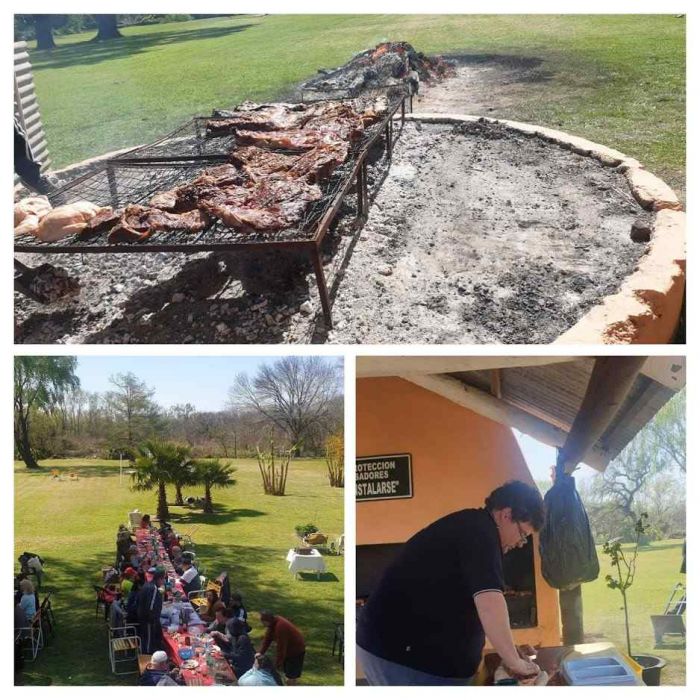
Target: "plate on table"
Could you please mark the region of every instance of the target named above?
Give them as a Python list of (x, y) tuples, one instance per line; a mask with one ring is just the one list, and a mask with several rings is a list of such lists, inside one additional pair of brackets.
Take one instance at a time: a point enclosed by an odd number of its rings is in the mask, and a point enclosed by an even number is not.
[(178, 650), (178, 655), (183, 661), (187, 661), (193, 658), (194, 653), (191, 647), (184, 647)]
[(194, 659), (189, 659), (181, 664), (181, 668), (189, 670), (194, 670), (198, 668), (198, 661)]

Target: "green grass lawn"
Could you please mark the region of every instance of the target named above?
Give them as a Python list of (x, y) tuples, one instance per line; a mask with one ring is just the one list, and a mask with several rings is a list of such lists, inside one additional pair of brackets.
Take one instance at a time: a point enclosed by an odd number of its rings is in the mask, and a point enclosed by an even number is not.
[[(661, 614), (674, 585), (679, 582), (685, 583), (685, 575), (679, 573), (682, 557), (682, 542), (678, 540), (659, 541), (640, 549), (635, 582), (629, 591), (630, 633), (633, 654), (651, 654), (665, 658), (669, 663), (662, 672), (661, 681), (663, 685), (684, 685), (686, 664), (685, 640), (666, 636), (664, 648), (656, 648), (649, 614)], [(621, 594), (606, 587), (605, 575), (613, 572), (600, 548), (598, 547), (602, 573), (597, 580), (583, 586), (583, 598), (584, 622), (587, 638), (591, 641), (610, 640), (622, 651), (626, 651), (626, 640)]]
[(36, 86), (55, 168), (118, 148), (153, 140), (195, 114), (209, 113), (214, 106), (230, 106), (245, 99), (262, 100), (283, 96), (292, 86), (323, 68), (339, 66), (355, 53), (385, 40), (406, 40), (423, 52), (460, 54), (479, 59), (487, 55), (524, 57), (541, 61), (537, 76), (519, 103), (492, 116), (528, 121), (563, 129), (619, 149), (639, 159), (683, 194), (685, 173), (685, 19), (667, 15), (449, 15), (441, 16), (419, 15), (280, 15), (221, 18), (122, 29), (125, 39), (99, 44), (86, 43), (95, 33), (57, 37), (58, 48), (50, 52), (31, 51)]
[[(238, 469), (234, 488), (214, 492), (216, 514), (174, 507), (171, 518), (177, 531), (187, 532), (195, 528), (196, 554), (210, 576), (227, 569), (233, 590), (241, 590), (253, 630), (250, 636), (257, 648), (263, 635), (257, 611), (268, 608), (289, 618), (302, 630), (308, 644), (303, 679), (304, 684), (343, 684), (342, 667), (330, 654), (335, 622), (343, 620), (343, 557), (327, 556), (328, 573), (318, 582), (313, 574), (296, 581), (287, 570), (286, 553), (297, 542), (294, 525), (312, 522), (332, 537), (343, 533), (343, 490), (329, 487), (323, 460), (297, 460), (290, 465), (286, 497), (264, 496), (256, 461), (240, 459), (232, 461)], [(38, 553), (46, 560), (43, 593), (52, 592), (58, 627), (58, 638), (42, 651), (37, 661), (25, 664), (24, 684), (77, 684), (82, 685), (135, 684), (136, 676), (112, 676), (109, 666), (104, 620), (95, 618), (93, 583), (98, 583), (100, 567), (114, 562), (116, 530), (134, 507), (153, 514), (156, 494), (131, 492), (127, 477), (119, 484), (118, 462), (93, 460), (42, 461), (43, 470), (29, 473), (22, 463), (15, 463), (15, 572), (18, 568), (16, 557), (26, 550)], [(49, 468), (61, 469), (63, 480), (51, 479)], [(197, 489), (185, 489), (185, 495), (201, 496)], [(76, 482), (67, 478), (73, 469), (80, 476)]]

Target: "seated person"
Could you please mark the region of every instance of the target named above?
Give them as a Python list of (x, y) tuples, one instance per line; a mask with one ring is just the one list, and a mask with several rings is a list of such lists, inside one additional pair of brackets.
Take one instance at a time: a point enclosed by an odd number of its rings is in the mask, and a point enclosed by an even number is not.
[(221, 601), (217, 601), (213, 606), (212, 611), (214, 615), (214, 619), (207, 628), (207, 631), (211, 633), (215, 632), (226, 633), (226, 624), (228, 619), (225, 615), (226, 606)]
[(283, 685), (282, 681), (271, 659), (264, 655), (257, 655), (252, 668), (248, 671), (238, 678), (238, 686), (276, 686)]
[(151, 519), (149, 514), (144, 514), (141, 520), (140, 524), (140, 528), (143, 529), (149, 529), (152, 527), (151, 523)]
[(227, 622), (225, 635), (217, 632), (212, 632), (212, 637), (217, 642), (225, 656), (229, 661), (233, 667), (237, 677), (240, 677), (252, 668), (255, 658), (255, 650), (250, 639), (247, 634), (247, 623), (235, 618), (230, 617)]
[(30, 623), (37, 611), (37, 599), (32, 582), (28, 579), (23, 579), (19, 584), (21, 595), (19, 605), (24, 612), (27, 619)]
[(154, 686), (166, 684), (161, 682), (167, 677), (177, 684), (184, 684), (181, 678), (179, 669), (171, 664), (165, 651), (154, 651), (146, 670), (139, 680), (139, 685), (146, 686)]
[(246, 624), (248, 633), (251, 628), (247, 624), (247, 612), (243, 604), (242, 595), (238, 592), (234, 592), (231, 596), (229, 607), (233, 610), (233, 617), (240, 620)]
[(213, 609), (215, 604), (220, 601), (217, 592), (213, 590), (207, 590), (205, 595), (207, 603), (199, 608), (198, 612), (201, 619), (208, 623), (213, 622), (215, 618), (215, 614)]
[(122, 595), (126, 600), (133, 587), (137, 574), (136, 570), (132, 567), (128, 567), (122, 572), (121, 583), (121, 589)]
[(189, 594), (200, 589), (201, 584), (198, 571), (193, 565), (191, 561), (185, 560), (183, 563), (183, 572), (181, 576), (181, 580), (185, 594), (189, 597)]
[(138, 569), (141, 563), (141, 559), (138, 554), (138, 550), (136, 545), (130, 545), (127, 559), (128, 565), (135, 569)]
[(172, 547), (170, 551), (171, 555), (171, 562), (177, 573), (182, 573), (182, 568), (184, 560), (182, 553), (182, 549), (177, 544)]

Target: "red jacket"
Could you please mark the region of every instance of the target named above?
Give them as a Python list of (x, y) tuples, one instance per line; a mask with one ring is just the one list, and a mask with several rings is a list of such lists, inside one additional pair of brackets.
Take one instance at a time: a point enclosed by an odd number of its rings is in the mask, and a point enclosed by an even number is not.
[(265, 653), (273, 641), (276, 643), (276, 664), (279, 668), (287, 658), (292, 658), (301, 655), (305, 650), (305, 643), (302, 635), (298, 628), (285, 618), (279, 615), (275, 615), (271, 624), (267, 629), (260, 651), (261, 655)]

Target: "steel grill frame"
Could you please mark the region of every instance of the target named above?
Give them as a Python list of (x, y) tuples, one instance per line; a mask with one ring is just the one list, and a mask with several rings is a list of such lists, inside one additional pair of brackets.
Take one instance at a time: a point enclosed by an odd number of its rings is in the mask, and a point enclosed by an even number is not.
[[(41, 242), (31, 235), (15, 236), (14, 253), (54, 254), (65, 253), (143, 253), (176, 252), (185, 253), (272, 250), (295, 250), (308, 252), (313, 266), (326, 325), (332, 329), (331, 304), (320, 255), (321, 245), (347, 194), (356, 182), (358, 222), (366, 216), (368, 205), (367, 176), (366, 172), (368, 151), (384, 136), (387, 159), (391, 159), (394, 141), (394, 117), (400, 109), (400, 121), (403, 126), (408, 93), (403, 89), (400, 96), (390, 104), (384, 118), (368, 130), (365, 137), (350, 150), (347, 161), (334, 170), (328, 181), (321, 186), (323, 194), (321, 200), (311, 203), (299, 226), (277, 232), (255, 233), (240, 233), (216, 221), (200, 232), (175, 231), (171, 232), (155, 231), (144, 242), (108, 244), (105, 232), (85, 239), (75, 235), (53, 242)], [(206, 168), (228, 160), (228, 153), (235, 144), (229, 145), (223, 153), (164, 155), (142, 155), (166, 149), (175, 142), (181, 144), (185, 135), (195, 132), (195, 141), (201, 138), (201, 122), (210, 117), (194, 117), (185, 124), (149, 145), (138, 147), (106, 162), (100, 169), (83, 175), (53, 192), (49, 197), (53, 206), (88, 199), (102, 206), (120, 207), (129, 204), (145, 203), (155, 194), (189, 181)], [(358, 98), (346, 96), (345, 100)]]

